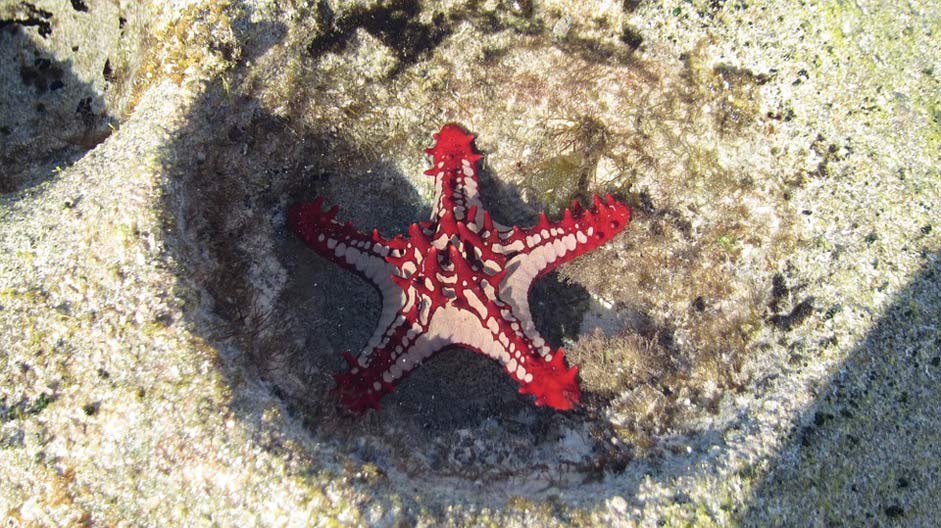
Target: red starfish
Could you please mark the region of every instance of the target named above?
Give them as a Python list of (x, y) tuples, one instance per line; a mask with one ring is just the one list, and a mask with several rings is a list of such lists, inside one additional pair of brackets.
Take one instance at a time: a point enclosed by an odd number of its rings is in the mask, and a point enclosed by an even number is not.
[(292, 207), (288, 215), (290, 226), (303, 241), (321, 255), (369, 280), (382, 295), (382, 310), (377, 330), (357, 358), (344, 352), (350, 370), (334, 375), (341, 401), (357, 412), (379, 407), (379, 402), (405, 375), (435, 353), (451, 345), (467, 348), (498, 361), (520, 386), (519, 393), (535, 395), (535, 403), (567, 411), (581, 399), (576, 377), (578, 367), (566, 368), (561, 347), (553, 352), (534, 327), (527, 297), (536, 279), (560, 265), (605, 243), (626, 226), (631, 210), (608, 195), (604, 203), (595, 195), (593, 212), (582, 208), (576, 201), (560, 222), (550, 223), (543, 212), (535, 226), (527, 229), (497, 225), (481, 204), (476, 162), (482, 157), (471, 150), (472, 137), (452, 123), (433, 136), (438, 142), (425, 152), (433, 157), (434, 167), (424, 173), (435, 177), (434, 211), (430, 221), (410, 224), (408, 235), (385, 239), (375, 229), (369, 235), (334, 220), (338, 207), (323, 211), (322, 198)]

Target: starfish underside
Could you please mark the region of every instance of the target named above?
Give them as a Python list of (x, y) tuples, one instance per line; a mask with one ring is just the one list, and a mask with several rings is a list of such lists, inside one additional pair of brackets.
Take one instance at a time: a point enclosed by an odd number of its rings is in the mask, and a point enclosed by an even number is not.
[(375, 333), (357, 357), (344, 352), (349, 370), (334, 375), (340, 400), (356, 412), (379, 407), (379, 402), (406, 374), (437, 352), (452, 345), (467, 348), (497, 361), (520, 386), (519, 393), (535, 395), (535, 403), (566, 411), (581, 399), (576, 367), (567, 368), (562, 348), (552, 350), (534, 327), (527, 296), (536, 280), (556, 267), (607, 242), (628, 224), (631, 210), (608, 195), (604, 200), (594, 196), (594, 210), (583, 209), (576, 201), (559, 222), (549, 222), (544, 212), (532, 228), (505, 227), (493, 221), (481, 203), (476, 165), (481, 156), (472, 150), (472, 137), (452, 123), (433, 136), (437, 143), (425, 152), (433, 157), (434, 167), (424, 173), (435, 178), (434, 210), (430, 221), (411, 224), (407, 234), (385, 239), (375, 229), (369, 235), (336, 220), (337, 206), (324, 211), (322, 198), (292, 207), (287, 216), (294, 232), (320, 255), (364, 277), (378, 289), (382, 298), (381, 316)]

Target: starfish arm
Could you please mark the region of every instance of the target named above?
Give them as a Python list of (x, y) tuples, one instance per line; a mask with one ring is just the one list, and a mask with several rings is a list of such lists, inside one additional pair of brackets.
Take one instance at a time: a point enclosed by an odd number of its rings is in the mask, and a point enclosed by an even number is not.
[(322, 210), (323, 198), (317, 198), (314, 202), (294, 205), (288, 212), (288, 222), (295, 234), (320, 255), (365, 278), (378, 288), (383, 296), (395, 286), (390, 277), (394, 269), (385, 258), (402, 243), (399, 239), (387, 240), (380, 236), (377, 230), (367, 234), (355, 229), (350, 222), (344, 224), (333, 220), (338, 210), (336, 206), (326, 211)]
[(392, 314), (391, 321), (386, 325), (380, 324), (377, 331), (357, 359), (348, 353), (344, 355), (349, 365), (349, 370), (334, 375), (341, 402), (355, 412), (362, 412), (368, 407), (378, 409), (380, 399), (386, 394), (390, 393), (403, 378), (426, 359), (450, 343), (429, 330), (429, 325), (421, 322), (431, 305), (431, 300), (419, 290), (409, 287), (403, 293), (404, 305), (400, 305)]
[(594, 199), (595, 211), (583, 210), (577, 203), (573, 204), (574, 211), (566, 209), (562, 221), (549, 223), (544, 214), (540, 215), (539, 223), (531, 228), (519, 230), (506, 240), (499, 249), (503, 252), (512, 254), (506, 265), (506, 274), (500, 284), (500, 297), (511, 306), (527, 336), (539, 343), (544, 354), (550, 352), (535, 329), (529, 309), (528, 296), (533, 284), (537, 279), (560, 265), (605, 243), (626, 226), (630, 217), (630, 211), (627, 206), (616, 201), (608, 194), (604, 204), (596, 195)]
[(379, 409), (379, 401), (386, 394), (392, 392), (401, 375), (393, 377), (393, 367), (398, 363), (397, 356), (402, 350), (401, 339), (406, 333), (411, 325), (402, 317), (395, 317), (388, 326), (379, 326), (376, 333), (357, 358), (348, 352), (343, 355), (349, 367), (344, 371), (334, 374), (337, 394), (341, 403), (355, 413), (361, 413), (368, 408)]
[[(474, 151), (472, 144), (474, 136), (466, 133), (461, 127), (452, 124), (445, 126), (432, 137), (436, 140), (435, 145), (424, 151), (433, 158), (433, 166), (424, 173), (435, 178), (435, 194), (432, 218), (439, 218), (448, 212), (452, 213), (457, 221), (482, 222), (483, 205), (478, 191), (479, 183), (477, 168), (477, 162), (482, 156)], [(479, 212), (475, 214), (468, 214), (472, 209)]]
[(518, 235), (509, 240), (521, 249), (519, 254), (514, 256), (520, 260), (520, 266), (535, 271), (538, 277), (579, 256), (604, 244), (625, 228), (630, 219), (630, 209), (625, 205), (613, 199), (609, 193), (603, 202), (596, 194), (593, 198), (595, 211), (583, 209), (576, 200), (572, 209), (565, 209), (562, 221), (549, 223), (543, 212), (537, 225), (520, 231)]

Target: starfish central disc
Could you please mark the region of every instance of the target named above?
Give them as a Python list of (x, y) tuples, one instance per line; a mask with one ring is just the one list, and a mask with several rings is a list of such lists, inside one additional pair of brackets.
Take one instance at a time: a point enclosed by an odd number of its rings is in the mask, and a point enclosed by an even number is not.
[(358, 356), (344, 353), (349, 369), (334, 375), (340, 400), (356, 412), (379, 407), (379, 400), (424, 360), (448, 346), (461, 346), (496, 360), (519, 385), (519, 393), (534, 395), (536, 404), (567, 411), (581, 399), (576, 367), (567, 368), (562, 348), (553, 350), (536, 330), (527, 300), (534, 281), (554, 268), (605, 243), (625, 227), (630, 219), (630, 209), (610, 196), (594, 198), (593, 209), (582, 208), (576, 201), (559, 222), (549, 222), (543, 212), (535, 226), (529, 228), (509, 227), (495, 223), (480, 201), (477, 162), (481, 156), (472, 150), (473, 137), (451, 123), (434, 136), (436, 144), (425, 152), (432, 157), (433, 167), (424, 173), (435, 178), (435, 194), (431, 221), (410, 224), (407, 234), (385, 239), (374, 229), (369, 235), (336, 220), (337, 206), (324, 211), (322, 198), (290, 208), (288, 221), (296, 235), (322, 256), (364, 277), (380, 291), (383, 306), (377, 330)]

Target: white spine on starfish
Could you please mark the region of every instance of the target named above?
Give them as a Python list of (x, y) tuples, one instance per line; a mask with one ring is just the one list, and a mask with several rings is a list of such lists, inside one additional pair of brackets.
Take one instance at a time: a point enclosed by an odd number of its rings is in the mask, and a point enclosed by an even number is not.
[(496, 303), (500, 306), (503, 304), (498, 300), (496, 288), (491, 285), (490, 282), (484, 279), (481, 279), (479, 284), (481, 289), (489, 300)]
[[(435, 188), (433, 201), (434, 207), (431, 218), (432, 221), (437, 220), (444, 209), (443, 198), (444, 195), (442, 185), (443, 185), (444, 171), (439, 171), (435, 176)], [(443, 163), (440, 163), (437, 168), (442, 168)]]
[(488, 315), (486, 308), (483, 303), (475, 293), (470, 289), (465, 289), (464, 293), (470, 306), (479, 314), (481, 321), (485, 320)]
[(512, 243), (507, 245), (499, 244), (495, 244), (493, 247), (493, 251), (497, 253), (503, 254), (507, 254), (515, 252), (521, 252), (525, 247), (523, 240), (517, 240)]
[[(478, 195), (478, 186), (476, 182), (476, 178), (464, 178), (465, 196), (470, 197), (475, 200)], [(483, 215), (482, 206), (478, 204), (478, 213), (473, 221), (482, 221)], [(480, 203), (478, 198), (477, 201), (472, 203)]]
[(530, 252), (529, 265), (530, 267), (534, 267), (537, 270), (536, 273), (540, 270), (544, 269), (548, 263), (547, 258), (547, 253), (544, 247), (540, 247), (535, 249)]
[(485, 272), (489, 275), (494, 275), (500, 272), (500, 265), (495, 261), (488, 259), (483, 262), (483, 267)]
[(419, 307), (419, 320), (421, 325), (425, 325), (429, 324), (429, 320), (430, 310), (432, 305), (432, 301), (429, 297), (422, 295)]
[(560, 256), (564, 255), (564, 250), (560, 253), (555, 247), (551, 247), (542, 246), (543, 251), (542, 255), (545, 259), (547, 263), (553, 263)]
[(416, 292), (414, 288), (409, 288), (406, 295), (406, 300), (403, 307), (400, 309), (401, 313), (407, 313), (411, 310), (415, 303), (417, 297)]
[(431, 242), (431, 245), (440, 251), (442, 251), (446, 248), (449, 241), (447, 234), (442, 232), (435, 240)]
[(410, 278), (417, 271), (417, 267), (415, 263), (411, 261), (407, 261), (401, 266), (402, 276), (405, 278)]
[(573, 251), (577, 247), (576, 238), (574, 234), (569, 234), (562, 238), (563, 242), (567, 251)]
[(499, 330), (499, 325), (495, 318), (491, 317), (489, 317), (486, 322), (487, 327), (492, 333), (496, 334)]

